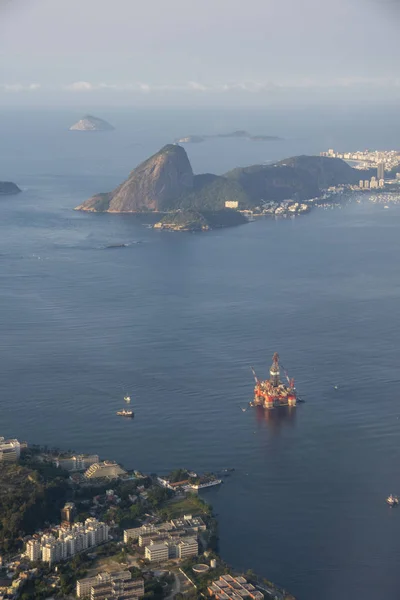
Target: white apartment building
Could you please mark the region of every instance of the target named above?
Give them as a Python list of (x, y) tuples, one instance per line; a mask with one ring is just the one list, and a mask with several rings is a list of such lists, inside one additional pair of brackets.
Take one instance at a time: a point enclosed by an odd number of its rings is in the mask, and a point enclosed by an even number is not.
[(189, 557), (198, 555), (198, 540), (193, 537), (191, 538), (184, 538), (177, 544), (178, 556), (181, 559), (185, 559)]
[(9, 463), (18, 461), (20, 457), (21, 446), (20, 442), (16, 439), (11, 439), (7, 440), (3, 437), (0, 437), (0, 462), (9, 462)]
[(238, 201), (230, 200), (226, 201), (225, 202), (225, 208), (236, 209), (237, 209), (239, 204)]
[(70, 471), (82, 471), (88, 469), (91, 465), (99, 462), (99, 455), (77, 455), (73, 456), (64, 458), (58, 458), (54, 460), (54, 464), (58, 467)]
[(163, 543), (155, 544), (151, 544), (145, 547), (145, 557), (151, 562), (160, 562), (168, 560), (169, 556), (169, 550), (168, 543)]
[(170, 539), (160, 542), (156, 540), (149, 543), (145, 548), (145, 557), (151, 562), (162, 562), (172, 558), (176, 558), (185, 559), (189, 557), (198, 555), (198, 541), (196, 537), (178, 538), (174, 539)]
[(40, 541), (37, 539), (32, 539), (27, 542), (26, 546), (26, 550), (25, 554), (30, 561), (37, 561), (41, 559), (41, 554), (42, 554)]
[(96, 576), (80, 580), (77, 581), (76, 588), (76, 594), (78, 598), (90, 597), (91, 588), (96, 585), (101, 584), (108, 583), (114, 580), (126, 580), (131, 577), (131, 573), (128, 571), (121, 571), (117, 572), (102, 572), (97, 574)]
[(78, 598), (98, 597), (102, 597), (104, 591), (108, 598), (141, 598), (144, 594), (144, 579), (132, 580), (132, 574), (128, 571), (119, 571), (117, 572), (102, 572), (93, 577), (88, 578), (77, 581), (76, 590), (76, 594)]
[(65, 543), (61, 540), (57, 539), (53, 536), (43, 536), (47, 538), (46, 539), (45, 543), (41, 545), (42, 553), (42, 561), (52, 564), (58, 562), (67, 558), (67, 548)]
[[(40, 539), (28, 541), (26, 547), (26, 554), (31, 560), (37, 560), (41, 558), (42, 562), (54, 563), (72, 556), (79, 552), (83, 551), (107, 541), (109, 536), (109, 529), (108, 525), (93, 518), (89, 518), (83, 523), (79, 523), (73, 524), (71, 528), (61, 528), (54, 529), (54, 533), (43, 535)], [(30, 558), (32, 555), (36, 558)], [(55, 534), (59, 534), (57, 538)]]
[(135, 541), (139, 540), (139, 546), (140, 544), (140, 538), (153, 534), (156, 535), (160, 533), (172, 530), (174, 527), (173, 523), (166, 522), (159, 525), (152, 525), (142, 526), (137, 528), (133, 528), (124, 530), (124, 544), (131, 540)]

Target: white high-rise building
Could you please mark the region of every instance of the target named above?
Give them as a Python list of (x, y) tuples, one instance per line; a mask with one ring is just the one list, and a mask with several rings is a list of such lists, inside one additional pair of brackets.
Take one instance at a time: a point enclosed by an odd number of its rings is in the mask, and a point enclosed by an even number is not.
[(184, 559), (189, 557), (198, 555), (198, 542), (197, 538), (191, 537), (182, 539), (178, 545), (178, 554), (179, 558)]
[(41, 545), (39, 540), (37, 539), (32, 539), (27, 542), (25, 555), (29, 558), (30, 561), (37, 561), (41, 559)]
[(52, 536), (47, 537), (53, 537), (53, 539), (49, 539), (44, 545), (42, 543), (42, 561), (47, 562), (51, 564), (62, 560), (67, 558), (67, 547), (66, 543), (62, 540), (57, 539)]
[(94, 518), (88, 518), (85, 522), (85, 526), (88, 537), (88, 541), (90, 546), (98, 545), (108, 539), (109, 526), (104, 523), (98, 521)]
[(20, 456), (21, 445), (17, 439), (11, 439), (7, 440), (3, 437), (0, 437), (0, 462), (16, 462), (19, 460)]
[(45, 534), (41, 536), (40, 540), (30, 540), (26, 545), (26, 556), (37, 556), (39, 546), (39, 555), (34, 561), (41, 558), (43, 562), (54, 563), (74, 555), (79, 552), (83, 551), (107, 541), (109, 536), (109, 529), (108, 525), (93, 518), (89, 518), (83, 523), (75, 523), (69, 528), (58, 527), (53, 530), (54, 534)]

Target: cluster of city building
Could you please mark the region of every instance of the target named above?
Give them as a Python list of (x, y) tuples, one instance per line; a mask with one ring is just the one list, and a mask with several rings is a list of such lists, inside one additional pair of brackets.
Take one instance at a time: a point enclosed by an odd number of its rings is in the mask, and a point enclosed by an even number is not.
[[(321, 156), (324, 156), (332, 158), (339, 158), (348, 161), (353, 161), (359, 164), (353, 166), (356, 168), (367, 169), (381, 166), (381, 169), (389, 171), (396, 167), (400, 164), (400, 152), (395, 150), (382, 151), (370, 150), (351, 152), (345, 152), (343, 153), (337, 152), (333, 149), (330, 149), (326, 152), (321, 152)], [(382, 172), (378, 175), (378, 179), (383, 178)]]
[(88, 518), (83, 524), (82, 522), (74, 523), (75, 507), (73, 503), (67, 503), (62, 510), (62, 524), (53, 528), (48, 532), (36, 535), (26, 543), (25, 556), (32, 561), (40, 561), (51, 564), (64, 560), (73, 556), (78, 553), (89, 549), (109, 540), (109, 528), (107, 524), (94, 518)]
[(277, 215), (292, 214), (292, 215), (305, 213), (310, 211), (310, 207), (309, 204), (296, 202), (292, 200), (284, 200), (280, 202), (269, 201), (271, 202), (264, 202), (261, 207), (260, 212), (263, 214), (273, 214)]
[(83, 472), (83, 479), (116, 479), (127, 475), (127, 472), (119, 465), (114, 461), (106, 460), (101, 462), (98, 455), (84, 455), (82, 454), (65, 457), (58, 457), (53, 459), (53, 464), (58, 467), (73, 473), (79, 472)]
[(307, 203), (303, 203), (297, 202), (291, 199), (280, 201), (262, 201), (260, 206), (250, 209), (241, 210), (240, 212), (245, 215), (251, 217), (251, 216), (272, 215), (280, 216), (287, 215), (297, 215), (306, 213), (310, 211), (310, 205)]
[[(13, 558), (12, 562), (7, 563), (7, 579), (0, 580), (0, 600), (18, 597), (29, 579), (36, 579), (41, 572), (39, 565), (29, 564), (26, 559), (34, 563), (41, 561), (52, 566), (77, 554), (91, 549), (109, 540), (109, 526), (93, 516), (82, 522), (76, 522), (77, 512), (74, 502), (67, 502), (61, 511), (61, 524), (38, 532), (27, 540), (23, 554)], [(171, 559), (184, 560), (198, 555), (201, 533), (207, 532), (207, 526), (201, 517), (189, 514), (158, 524), (147, 524), (136, 528), (124, 530), (123, 543), (133, 542), (137, 544), (139, 553), (153, 564), (159, 564)], [(129, 569), (115, 572), (104, 572), (76, 581), (76, 597), (89, 600), (138, 600), (145, 595), (144, 580), (133, 578)], [(58, 467), (70, 472), (71, 476), (78, 475), (88, 482), (93, 479), (112, 479), (129, 476), (117, 463), (110, 461), (100, 462), (98, 455), (73, 455), (56, 458), (44, 452), (43, 457)], [(242, 600), (246, 598), (261, 600), (265, 597), (243, 578), (225, 575), (208, 586), (208, 593), (220, 600)], [(158, 478), (158, 483), (173, 490), (191, 487), (201, 488), (222, 483), (214, 476), (201, 477), (192, 472), (187, 472), (188, 479), (173, 484), (168, 479)], [(0, 462), (13, 463), (19, 461), (21, 450), (27, 445), (16, 440), (0, 437)], [(56, 566), (46, 577), (46, 585), (55, 590), (60, 588), (60, 579)], [(111, 489), (105, 492), (105, 504), (112, 502), (118, 504), (119, 499)], [(137, 486), (139, 496), (129, 496), (132, 503), (146, 493), (144, 486)], [(193, 571), (201, 574), (210, 566), (201, 564), (193, 566)], [(210, 563), (211, 568), (216, 568), (218, 562), (213, 558)], [(136, 471), (134, 479), (144, 477)], [(12, 573), (19, 575), (11, 579)], [(0, 555), (0, 568), (2, 563)]]
[(93, 577), (88, 578), (77, 581), (76, 588), (76, 594), (78, 598), (90, 598), (90, 600), (135, 600), (144, 596), (144, 579), (133, 579), (129, 570), (114, 572), (102, 572)]
[(57, 457), (53, 459), (53, 464), (57, 467), (70, 472), (81, 471), (86, 471), (91, 466), (96, 463), (99, 463), (100, 460), (98, 455), (88, 455), (80, 454), (71, 456)]
[(371, 179), (369, 180), (360, 180), (358, 188), (361, 190), (369, 189), (373, 189), (384, 188), (385, 184), (384, 178), (380, 178), (379, 180), (375, 177), (371, 177)]
[(245, 598), (250, 598), (253, 600), (264, 600), (264, 595), (259, 591), (242, 576), (236, 577), (235, 577), (228, 574), (220, 576), (219, 580), (213, 582), (208, 588), (209, 595), (214, 597), (218, 600), (242, 600)]
[(206, 531), (206, 526), (201, 517), (189, 515), (185, 515), (184, 517), (159, 524), (160, 525), (145, 525), (141, 527), (132, 529), (126, 529), (124, 532), (124, 542), (127, 543), (130, 541), (137, 542), (140, 548), (144, 548), (145, 558), (152, 562), (162, 562), (173, 558), (184, 559), (198, 555), (199, 549), (198, 537), (199, 532)]

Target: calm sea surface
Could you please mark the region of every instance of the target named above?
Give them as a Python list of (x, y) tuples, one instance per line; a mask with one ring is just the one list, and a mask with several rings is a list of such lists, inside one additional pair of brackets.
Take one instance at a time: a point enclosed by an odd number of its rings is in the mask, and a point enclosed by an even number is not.
[[(0, 435), (98, 454), (150, 473), (185, 466), (198, 470), (237, 469), (222, 487), (203, 493), (219, 515), (222, 556), (237, 568), (252, 569), (286, 587), (301, 600), (371, 599), (400, 597), (400, 512), (388, 509), (384, 501), (389, 492), (400, 493), (400, 430), (399, 379), (400, 297), (399, 257), (400, 207), (383, 208), (367, 202), (332, 211), (317, 210), (297, 220), (262, 220), (241, 227), (201, 234), (178, 234), (149, 230), (133, 216), (83, 214), (71, 209), (95, 192), (113, 189), (139, 161), (179, 135), (247, 129), (253, 133), (281, 134), (286, 140), (273, 143), (217, 140), (187, 147), (195, 172), (223, 172), (234, 167), (332, 147), (394, 146), (400, 132), (380, 124), (366, 129), (367, 115), (328, 115), (230, 112), (101, 112), (119, 128), (113, 133), (87, 135), (65, 131), (82, 113), (0, 111), (0, 179), (12, 179), (24, 189), (22, 195), (0, 199)], [(239, 408), (251, 399), (253, 382), (249, 364), (264, 376), (276, 350), (307, 402), (291, 412), (242, 412)], [(114, 416), (127, 392), (134, 398), (135, 419), (131, 423)], [(107, 244), (130, 243), (126, 248), (106, 249)]]

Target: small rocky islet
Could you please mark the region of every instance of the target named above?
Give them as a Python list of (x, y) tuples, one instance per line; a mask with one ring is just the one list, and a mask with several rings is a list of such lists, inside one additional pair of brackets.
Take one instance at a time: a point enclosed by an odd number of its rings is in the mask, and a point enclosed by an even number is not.
[(90, 132), (103, 131), (111, 131), (115, 128), (109, 123), (101, 118), (90, 115), (86, 115), (70, 127), (68, 131)]
[(0, 181), (0, 196), (13, 195), (19, 194), (22, 190), (14, 183), (9, 181)]
[(283, 201), (296, 196), (299, 202), (319, 196), (322, 189), (341, 184), (357, 183), (361, 174), (342, 160), (317, 156), (299, 156), (287, 159), (271, 165), (257, 165), (237, 168), (223, 175), (206, 174), (194, 175), (186, 150), (178, 144), (168, 144), (133, 170), (125, 181), (111, 192), (99, 193), (77, 206), (76, 210), (94, 212), (150, 214), (161, 217), (155, 227), (165, 229), (203, 231), (217, 227), (226, 227), (248, 222), (242, 211), (251, 210), (262, 201)]

